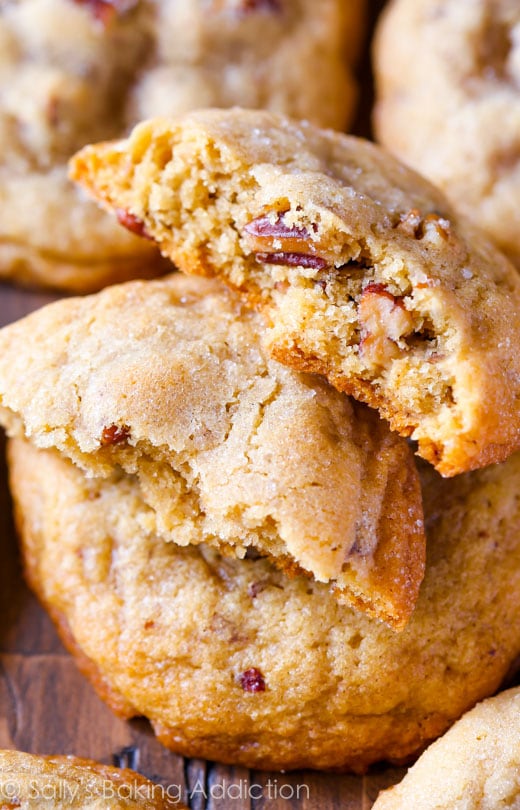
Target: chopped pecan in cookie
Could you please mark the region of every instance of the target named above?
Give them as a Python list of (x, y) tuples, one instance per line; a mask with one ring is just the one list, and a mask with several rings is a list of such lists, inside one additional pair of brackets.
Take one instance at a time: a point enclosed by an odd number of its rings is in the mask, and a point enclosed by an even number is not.
[(263, 311), (270, 328), (264, 341), (273, 358), (295, 369), (322, 374), (339, 389), (376, 407), (396, 432), (419, 441), (419, 454), (432, 462), (443, 475), (452, 475), (502, 460), (520, 446), (520, 278), (493, 246), (452, 208), (439, 191), (371, 143), (263, 112), (206, 110), (175, 120), (152, 120), (139, 126), (126, 142), (87, 148), (75, 161), (75, 174), (109, 207), (127, 206), (145, 221), (146, 230), (184, 272), (217, 277), (242, 294), (247, 304)]
[(369, 283), (363, 290), (358, 306), (358, 312), (361, 334), (360, 350), (368, 362), (376, 366), (383, 366), (400, 355), (398, 340), (412, 333), (414, 329), (414, 322), (411, 314), (405, 307), (402, 298), (392, 295), (383, 284)]
[(130, 428), (126, 425), (120, 425), (112, 424), (112, 425), (104, 427), (101, 435), (100, 444), (103, 446), (107, 446), (125, 443), (130, 435)]
[(239, 678), (239, 682), (243, 690), (251, 693), (264, 692), (266, 689), (266, 685), (264, 677), (259, 669), (253, 667), (240, 674)]

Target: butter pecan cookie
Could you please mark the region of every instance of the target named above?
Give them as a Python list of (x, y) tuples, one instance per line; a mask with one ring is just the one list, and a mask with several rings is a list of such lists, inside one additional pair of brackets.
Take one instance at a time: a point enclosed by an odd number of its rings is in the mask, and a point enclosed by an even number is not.
[(185, 272), (219, 277), (243, 294), (248, 303), (262, 309), (271, 325), (265, 344), (274, 358), (294, 368), (324, 374), (334, 386), (378, 408), (394, 429), (419, 441), (419, 453), (447, 476), (504, 459), (520, 444), (520, 279), (511, 264), (468, 222), (456, 215), (440, 192), (371, 143), (263, 112), (205, 110), (177, 119), (158, 119), (140, 124), (126, 141), (87, 147), (72, 161), (72, 174), (109, 208), (123, 211)]
[[(67, 178), (66, 161), (73, 151), (93, 138), (115, 136), (124, 131), (123, 102), (137, 66), (145, 54), (146, 38), (139, 33), (143, 22), (143, 10), (129, 5), (117, 12), (118, 4), (84, 3), (67, 0), (22, 0), (14, 3), (3, 3), (0, 8), (0, 247), (0, 278), (82, 292), (137, 275), (159, 274), (160, 260), (152, 245), (120, 229), (76, 190)], [(106, 9), (106, 20), (98, 19), (97, 10)]]
[(448, 0), (395, 0), (388, 4), (375, 40), (374, 53), (377, 93), (374, 124), (379, 140), (399, 157), (439, 185), (463, 213), (473, 218), (520, 268), (520, 6), (517, 0), (475, 0), (471, 2), (452, 2)]
[(451, 730), (428, 749), (411, 769), (399, 785), (380, 794), (372, 810), (489, 810), (501, 808), (519, 808), (520, 801), (520, 690), (516, 688), (503, 693), (478, 705), (455, 724)]
[(21, 810), (72, 810), (76, 808), (87, 810), (165, 810), (174, 806), (181, 810), (185, 810), (184, 805), (169, 801), (164, 790), (141, 775), (128, 769), (121, 769), (71, 756), (41, 756), (4, 749), (0, 754), (0, 810), (9, 810), (17, 808)]
[(425, 541), (419, 480), (410, 448), (374, 412), (340, 394), (321, 378), (297, 373), (266, 357), (259, 340), (264, 328), (261, 316), (242, 307), (236, 296), (217, 283), (176, 274), (163, 281), (134, 283), (113, 287), (93, 297), (58, 302), (0, 331), (0, 417), (12, 435), (27, 435), (39, 447), (55, 447), (94, 476), (108, 476), (117, 467), (138, 478), (144, 503), (142, 528), (181, 545), (208, 543), (243, 557), (249, 548), (273, 558), (285, 570), (302, 570), (333, 587), (336, 597), (402, 628), (413, 609), (424, 570)]
[(208, 546), (178, 548), (143, 529), (141, 492), (135, 477), (115, 474), (111, 479), (90, 479), (54, 451), (41, 451), (23, 440), (14, 440), (10, 448), (11, 482), (27, 575), (79, 663), (102, 696), (121, 714), (150, 717), (160, 741), (179, 753), (258, 768), (336, 768), (361, 771), (376, 760), (408, 757), (440, 734), (477, 700), (494, 693), (520, 650), (518, 629), (520, 618), (520, 454), (505, 463), (446, 482), (428, 467), (424, 490), (429, 542), (427, 570), (416, 608), (402, 634), (338, 602), (325, 586), (300, 576), (288, 578), (263, 559), (225, 559)]
[(158, 275), (165, 267), (155, 247), (114, 226), (114, 222), (77, 191), (66, 177), (67, 157), (89, 141), (119, 136), (133, 123), (152, 114), (171, 114), (206, 105), (225, 106), (237, 104), (272, 108), (340, 128), (346, 126), (354, 103), (354, 83), (349, 69), (361, 32), (362, 0), (208, 0), (21, 0), (0, 5), (0, 278), (82, 292), (136, 276)]

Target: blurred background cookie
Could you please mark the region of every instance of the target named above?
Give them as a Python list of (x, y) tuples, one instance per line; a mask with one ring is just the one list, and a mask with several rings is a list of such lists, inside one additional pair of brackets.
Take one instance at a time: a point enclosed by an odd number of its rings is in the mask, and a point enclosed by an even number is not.
[(237, 104), (272, 108), (340, 128), (346, 127), (354, 110), (355, 86), (350, 69), (362, 38), (362, 0), (250, 0), (89, 0), (22, 0), (1, 5), (0, 13), (0, 278), (82, 292), (132, 277), (160, 274), (163, 265), (154, 247), (117, 228), (109, 218), (73, 188), (66, 177), (65, 160), (87, 142), (121, 135), (129, 125), (150, 114), (171, 114), (206, 105), (223, 106)]
[(182, 754), (257, 768), (338, 768), (362, 771), (375, 760), (408, 757), (436, 737), (476, 701), (495, 692), (519, 652), (520, 589), (520, 454), (505, 463), (446, 481), (428, 467), (424, 487), (429, 543), (426, 575), (413, 616), (401, 634), (337, 602), (326, 587), (301, 577), (288, 578), (263, 559), (230, 560), (206, 546), (181, 548), (145, 531), (140, 490), (133, 476), (118, 475), (103, 481), (89, 478), (55, 452), (38, 450), (23, 440), (14, 440), (10, 447), (11, 483), (28, 579), (53, 618), (65, 642), (102, 697), (123, 716), (144, 715), (150, 719), (161, 742)]
[(400, 784), (381, 794), (372, 810), (492, 810), (503, 808), (516, 808), (520, 806), (520, 690), (516, 688), (503, 693), (478, 705), (455, 724), (451, 730), (428, 749), (411, 769)]
[[(174, 805), (174, 801), (169, 801), (166, 790), (132, 770), (118, 768), (71, 756), (40, 756), (9, 750), (0, 750), (0, 809), (7, 810), (18, 808), (22, 810), (75, 810), (138, 810), (163, 810)], [(174, 806), (182, 810), (185, 806), (176, 802)]]
[(461, 211), (474, 219), (516, 264), (520, 265), (520, 6), (517, 0), (475, 0), (471, 2), (453, 2), (449, 0), (392, 0), (383, 15), (373, 49), (377, 94), (374, 123), (377, 137), (383, 145), (441, 187)]
[[(152, 247), (128, 233), (122, 236), (110, 221), (72, 188), (66, 176), (65, 161), (76, 145), (87, 142), (96, 134), (110, 137), (124, 129), (126, 97), (149, 45), (145, 32), (145, 10), (141, 5), (116, 12), (116, 6), (74, 2), (70, 0), (24, 0), (2, 5), (0, 16), (0, 201), (3, 213), (0, 224), (0, 277), (76, 291), (84, 291), (135, 275), (159, 273), (159, 261)], [(106, 22), (95, 13), (98, 7), (107, 9)]]

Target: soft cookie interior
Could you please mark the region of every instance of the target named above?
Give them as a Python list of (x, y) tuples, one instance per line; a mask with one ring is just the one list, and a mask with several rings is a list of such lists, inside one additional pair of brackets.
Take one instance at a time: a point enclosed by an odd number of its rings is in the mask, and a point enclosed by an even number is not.
[(304, 572), (313, 580), (329, 583), (337, 598), (403, 629), (413, 609), (424, 570), (424, 530), (419, 482), (410, 447), (370, 410), (336, 391), (322, 378), (298, 373), (273, 360), (263, 351), (260, 338), (265, 328), (262, 316), (246, 308), (224, 285), (177, 273), (162, 281), (120, 285), (93, 297), (60, 301), (0, 331), (0, 420), (11, 435), (25, 435), (37, 446), (54, 448), (95, 477), (126, 475), (137, 479), (142, 496), (142, 526), (167, 541), (183, 546), (207, 543), (231, 555), (265, 554), (287, 573)]
[[(262, 113), (206, 112), (185, 122), (151, 121), (137, 128), (128, 142), (87, 148), (74, 160), (72, 174), (117, 212), (124, 225), (153, 238), (184, 272), (218, 276), (265, 312), (272, 326), (265, 340), (273, 356), (292, 367), (324, 374), (338, 388), (376, 406), (396, 431), (419, 440), (419, 452), (447, 476), (502, 459), (520, 442), (518, 420), (510, 419), (512, 403), (499, 401), (496, 382), (504, 377), (504, 391), (518, 374), (498, 334), (508, 328), (515, 343), (520, 334), (513, 300), (520, 302), (520, 287), (512, 268), (497, 254), (492, 257), (476, 236), (472, 247), (441, 194), (369, 143), (277, 119)], [(501, 419), (501, 408), (510, 415)]]

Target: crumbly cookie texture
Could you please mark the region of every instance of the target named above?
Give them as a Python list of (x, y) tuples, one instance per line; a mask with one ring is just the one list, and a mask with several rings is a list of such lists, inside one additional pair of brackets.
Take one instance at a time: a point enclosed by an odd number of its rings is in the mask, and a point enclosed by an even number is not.
[(520, 7), (517, 0), (476, 0), (472, 2), (451, 2), (447, 0), (395, 0), (387, 5), (373, 45), (377, 92), (374, 122), (378, 139), (399, 157), (439, 185), (458, 208), (483, 228), (516, 265), (520, 267), (520, 40)]
[(380, 794), (372, 810), (484, 810), (496, 810), (500, 808), (516, 808), (520, 806), (520, 690), (516, 688), (503, 693), (478, 705), (455, 724), (449, 732), (430, 747), (410, 770), (399, 785)]
[(113, 0), (20, 0), (3, 4), (0, 13), (0, 276), (20, 282), (83, 292), (133, 277), (146, 277), (164, 272), (164, 263), (154, 245), (116, 227), (112, 219), (79, 192), (67, 178), (66, 163), (72, 153), (88, 142), (122, 135), (129, 126), (150, 115), (175, 114), (206, 105), (267, 107), (328, 126), (347, 127), (354, 105), (355, 85), (350, 69), (362, 35), (363, 0), (199, 0)]
[(14, 440), (9, 449), (11, 482), (27, 575), (75, 655), (81, 650), (80, 665), (109, 704), (124, 714), (149, 716), (161, 741), (179, 753), (256, 768), (335, 768), (362, 771), (374, 761), (407, 757), (435, 738), (474, 703), (495, 691), (520, 650), (519, 626), (520, 550), (520, 455), (512, 456), (505, 464), (445, 481), (428, 467), (424, 490), (429, 537), (427, 570), (416, 608), (402, 634), (336, 601), (327, 587), (300, 576), (288, 578), (265, 560), (224, 558), (207, 546), (182, 548), (142, 531), (142, 494), (134, 477), (119, 474), (108, 480), (91, 479), (54, 451), (40, 451), (22, 440)]
[(371, 143), (262, 112), (208, 110), (173, 120), (157, 119), (138, 126), (126, 141), (87, 147), (72, 161), (72, 174), (101, 201), (156, 240), (163, 253), (188, 273), (217, 276), (242, 293), (248, 302), (262, 310), (271, 324), (265, 343), (274, 358), (297, 369), (324, 374), (334, 386), (377, 407), (394, 429), (419, 441), (419, 453), (447, 476), (504, 459), (520, 444), (520, 279), (512, 266), (472, 225), (456, 216), (440, 192)]
[(251, 547), (274, 558), (284, 570), (301, 569), (333, 587), (338, 597), (401, 628), (413, 609), (424, 572), (425, 540), (419, 481), (411, 449), (373, 412), (341, 395), (321, 378), (292, 371), (267, 357), (261, 346), (263, 317), (242, 307), (237, 297), (217, 282), (175, 274), (163, 281), (129, 283), (87, 298), (57, 302), (0, 332), (0, 419), (13, 435), (26, 435), (39, 447), (55, 447), (94, 476), (109, 476), (117, 466), (138, 477), (145, 502), (152, 508), (142, 511), (143, 529), (182, 545), (206, 542), (242, 556)]
[[(163, 799), (164, 790), (141, 775), (131, 770), (112, 767), (92, 761), (71, 756), (41, 756), (4, 749), (0, 754), (0, 809), (7, 810), (18, 808), (22, 810), (64, 810), (78, 808), (82, 810), (134, 810), (139, 807), (145, 810), (164, 810), (172, 805)], [(186, 810), (185, 806), (179, 803), (175, 805), (181, 810)]]

